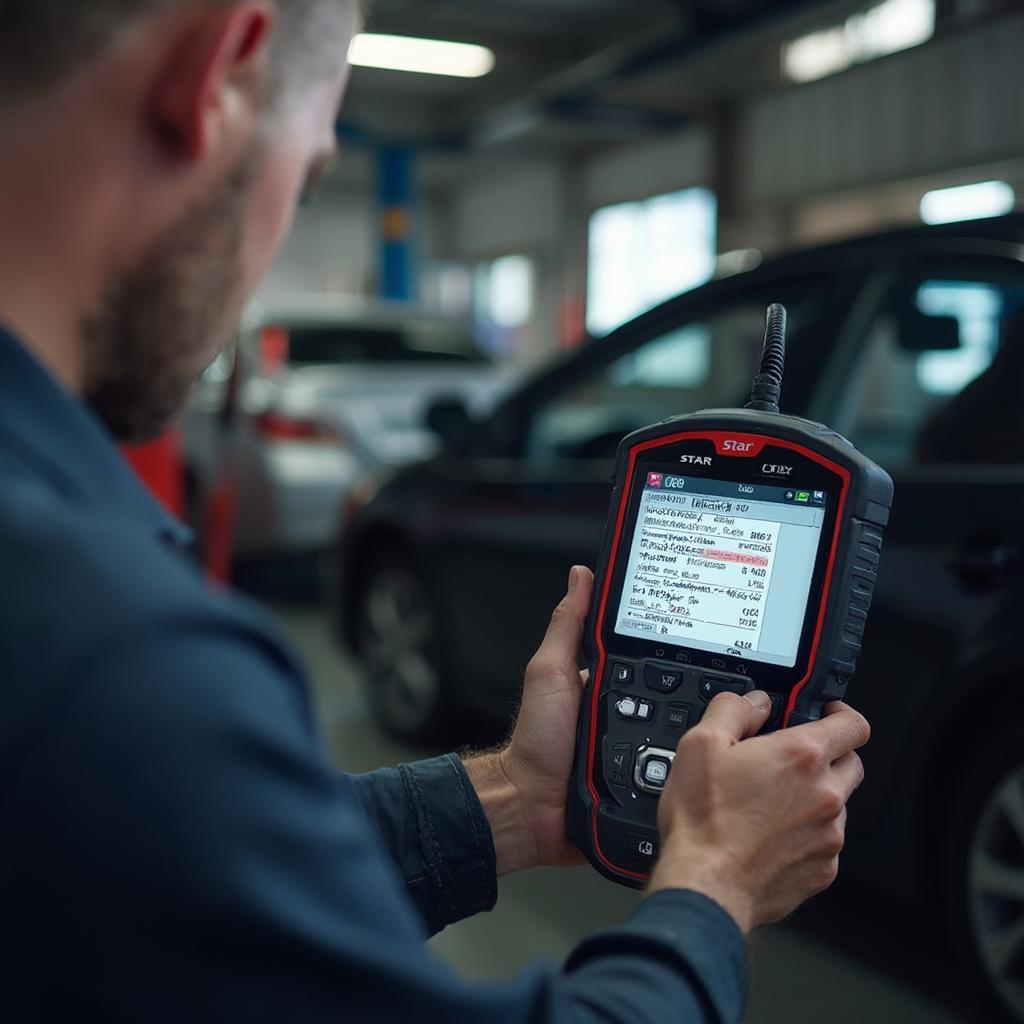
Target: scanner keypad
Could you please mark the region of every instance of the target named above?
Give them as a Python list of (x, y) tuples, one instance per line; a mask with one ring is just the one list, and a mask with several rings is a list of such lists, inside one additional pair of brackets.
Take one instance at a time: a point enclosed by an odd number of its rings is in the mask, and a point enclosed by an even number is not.
[[(606, 729), (604, 756), (605, 781), (623, 808), (633, 810), (637, 800), (654, 807), (657, 796), (664, 787), (670, 768), (675, 749), (683, 735), (700, 721), (710, 701), (721, 692), (743, 694), (755, 689), (756, 684), (750, 677), (688, 665), (679, 660), (633, 659), (613, 658), (605, 672), (600, 699), (604, 702)], [(773, 706), (780, 707), (782, 697), (774, 697)]]

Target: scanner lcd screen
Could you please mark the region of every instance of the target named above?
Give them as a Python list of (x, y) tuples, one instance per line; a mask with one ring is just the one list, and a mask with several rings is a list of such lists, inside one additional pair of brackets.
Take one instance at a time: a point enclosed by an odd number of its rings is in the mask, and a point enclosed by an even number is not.
[(615, 633), (786, 667), (796, 664), (810, 591), (830, 497), (829, 492), (732, 482), (646, 471), (615, 628)]

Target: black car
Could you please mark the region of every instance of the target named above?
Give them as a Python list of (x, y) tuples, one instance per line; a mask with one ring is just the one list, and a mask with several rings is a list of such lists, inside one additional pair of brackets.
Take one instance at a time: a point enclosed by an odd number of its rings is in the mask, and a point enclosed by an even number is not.
[(607, 511), (613, 454), (623, 434), (674, 414), (743, 403), (761, 345), (766, 305), (779, 300), (791, 311), (790, 351), (782, 409), (828, 423), (893, 474), (897, 495), (874, 606), (851, 699), (872, 720), (875, 735), (865, 757), (868, 774), (851, 813), (846, 871), (891, 897), (942, 911), (972, 964), (1017, 1020), (1024, 1020), (1024, 702), (1024, 462), (1024, 216), (889, 233), (780, 258), (677, 298), (589, 345), (518, 390), (488, 421), (472, 425), (452, 407), (436, 410), (435, 424), (449, 436), (442, 455), (400, 473), (350, 514), (341, 560), (338, 615), (342, 634), (366, 665), (370, 698), (382, 726), (410, 738), (435, 737), (467, 713), (507, 720), (517, 703), (522, 674), (574, 562), (594, 564)]

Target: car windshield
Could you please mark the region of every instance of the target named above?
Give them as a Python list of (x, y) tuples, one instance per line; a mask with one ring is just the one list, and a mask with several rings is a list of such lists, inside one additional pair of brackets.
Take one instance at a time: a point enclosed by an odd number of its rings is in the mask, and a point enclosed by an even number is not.
[(476, 346), (469, 330), (457, 325), (442, 323), (411, 323), (396, 327), (383, 327), (359, 325), (324, 325), (293, 327), (287, 330), (287, 362), (294, 367), (319, 365), (438, 364), (479, 364), (487, 362), (487, 358)]
[(526, 427), (525, 451), (531, 459), (612, 458), (623, 435), (669, 416), (744, 403), (763, 346), (765, 309), (769, 301), (783, 301), (789, 309), (791, 351), (798, 351), (806, 326), (817, 316), (825, 291), (824, 279), (817, 276), (771, 286), (718, 305), (696, 317), (685, 316), (676, 324), (649, 335), (616, 358), (583, 365), (583, 371), (537, 405)]

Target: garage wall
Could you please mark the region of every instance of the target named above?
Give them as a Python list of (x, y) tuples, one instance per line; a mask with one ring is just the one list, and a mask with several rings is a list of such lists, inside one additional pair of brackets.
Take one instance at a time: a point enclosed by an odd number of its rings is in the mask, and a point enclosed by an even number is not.
[(261, 291), (263, 298), (300, 293), (336, 292), (359, 294), (370, 292), (376, 276), (376, 212), (371, 197), (361, 190), (321, 196), (313, 205), (300, 209), (293, 231)]
[(712, 177), (712, 141), (708, 132), (696, 128), (653, 141), (617, 147), (593, 159), (584, 171), (584, 190), (589, 212), (608, 205), (645, 198), (707, 183)]
[(474, 176), (452, 189), (447, 207), (449, 224), (445, 233), (448, 249), (443, 255), (469, 266), (509, 255), (524, 255), (532, 258), (535, 268), (534, 316), (523, 332), (513, 358), (523, 366), (532, 366), (545, 360), (556, 346), (563, 301), (570, 201), (566, 168), (556, 160), (523, 159), (512, 162), (495, 163), (480, 168)]
[(563, 171), (555, 161), (527, 161), (516, 163), (469, 182), (456, 195), (453, 207), (454, 243), (459, 257), (469, 259), (484, 259), (558, 244), (560, 223), (565, 214), (563, 199)]
[[(379, 236), (378, 209), (372, 187), (362, 185), (344, 191), (336, 188), (318, 197), (311, 206), (300, 208), (294, 228), (261, 291), (261, 297), (326, 292), (365, 295), (374, 295), (378, 285)], [(443, 257), (450, 248), (450, 216), (441, 200), (428, 194), (417, 213), (417, 250), (425, 261)]]
[[(423, 203), (419, 250), (424, 260), (456, 261), (470, 265), (517, 252), (533, 257), (539, 273), (534, 333), (523, 360), (533, 363), (579, 335), (586, 281), (586, 225), (595, 208), (702, 184), (715, 186), (717, 172), (726, 171), (730, 202), (723, 212), (720, 242), (724, 249), (756, 246), (768, 251), (915, 218), (920, 191), (999, 172), (1024, 152), (1024, 14), (978, 25), (816, 83), (787, 89), (738, 105), (728, 120), (728, 146), (708, 128), (699, 127), (610, 147), (579, 160), (511, 155), (480, 160), (466, 177), (447, 177)], [(265, 293), (332, 291), (374, 294), (377, 275), (377, 230), (371, 161), (364, 159), (363, 180), (338, 189), (299, 214), (295, 231), (265, 287)], [(732, 158), (734, 171), (715, 166), (725, 152)]]
[(577, 168), (552, 160), (518, 161), (472, 179), (459, 188), (453, 202), (455, 255), (464, 258), (484, 258), (563, 243), (566, 222), (610, 204), (639, 199), (707, 182), (710, 174), (711, 144), (707, 133), (696, 129), (655, 140), (610, 148)]
[(533, 257), (538, 269), (537, 317), (529, 350), (520, 354), (530, 364), (547, 358), (554, 349), (577, 340), (583, 328), (582, 296), (586, 286), (586, 228), (590, 214), (598, 208), (620, 202), (631, 201), (704, 183), (710, 174), (711, 144), (709, 135), (698, 128), (656, 139), (611, 147), (583, 162), (525, 159), (483, 170), (455, 189), (451, 198), (451, 258), (472, 263), (518, 252)]
[(751, 207), (899, 179), (919, 177), (951, 169), (1019, 157), (1024, 147), (1024, 16), (1000, 20), (941, 38), (919, 48), (886, 58), (827, 79), (753, 101), (741, 117), (739, 151), (745, 171), (741, 187), (743, 203)]

